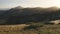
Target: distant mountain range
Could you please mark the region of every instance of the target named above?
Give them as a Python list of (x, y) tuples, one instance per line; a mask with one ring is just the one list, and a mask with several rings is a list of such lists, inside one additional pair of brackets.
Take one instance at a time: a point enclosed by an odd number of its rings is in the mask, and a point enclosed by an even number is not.
[(55, 7), (45, 8), (38, 7), (32, 8), (25, 8), (21, 7), (17, 6), (19, 7), (12, 8), (8, 10), (0, 10), (0, 24), (19, 24), (24, 23), (35, 22), (48, 21), (56, 20), (60, 19), (60, 8)]

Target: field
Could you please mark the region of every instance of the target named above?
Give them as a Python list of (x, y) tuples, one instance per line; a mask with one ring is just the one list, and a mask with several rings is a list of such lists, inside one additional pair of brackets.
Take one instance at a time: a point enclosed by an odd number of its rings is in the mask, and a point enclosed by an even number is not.
[(47, 25), (38, 23), (34, 23), (32, 24), (24, 24), (12, 25), (0, 25), (0, 34), (60, 34), (60, 25)]

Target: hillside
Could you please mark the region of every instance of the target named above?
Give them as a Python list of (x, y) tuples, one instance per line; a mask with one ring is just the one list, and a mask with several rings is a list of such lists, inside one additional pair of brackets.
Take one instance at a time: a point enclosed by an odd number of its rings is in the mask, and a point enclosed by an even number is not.
[(60, 18), (60, 9), (59, 9), (55, 7), (45, 8), (38, 7), (34, 8), (28, 8), (18, 7), (20, 6), (13, 8), (9, 9), (11, 10), (4, 11), (0, 11), (0, 24), (20, 24), (24, 23), (37, 22), (42, 22), (55, 20), (59, 20)]

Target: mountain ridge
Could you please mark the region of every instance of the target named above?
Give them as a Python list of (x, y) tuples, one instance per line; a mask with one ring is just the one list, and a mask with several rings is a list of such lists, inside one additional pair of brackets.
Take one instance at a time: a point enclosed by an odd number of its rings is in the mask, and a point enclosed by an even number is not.
[[(3, 11), (1, 15), (0, 13), (0, 22), (2, 18), (2, 20), (5, 20), (4, 25), (5, 23), (8, 24), (15, 24), (13, 23), (17, 24), (30, 22), (35, 22), (48, 21), (60, 19), (60, 15), (59, 17), (60, 13), (60, 9), (54, 9), (57, 7), (45, 8), (41, 8), (37, 7), (33, 8), (24, 8), (19, 6), (14, 8), (13, 8), (4, 12)], [(1, 11), (0, 10), (0, 12), (1, 12)], [(3, 24), (4, 23), (2, 23), (2, 24)]]

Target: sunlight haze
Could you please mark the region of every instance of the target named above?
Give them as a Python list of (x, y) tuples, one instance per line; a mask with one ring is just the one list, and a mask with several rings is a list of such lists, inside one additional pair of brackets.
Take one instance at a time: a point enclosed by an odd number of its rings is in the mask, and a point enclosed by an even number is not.
[(45, 7), (43, 8), (55, 6), (58, 7), (60, 7), (60, 0), (0, 0), (0, 9), (3, 8), (1, 9), (6, 8), (12, 8), (17, 6), (28, 7)]

